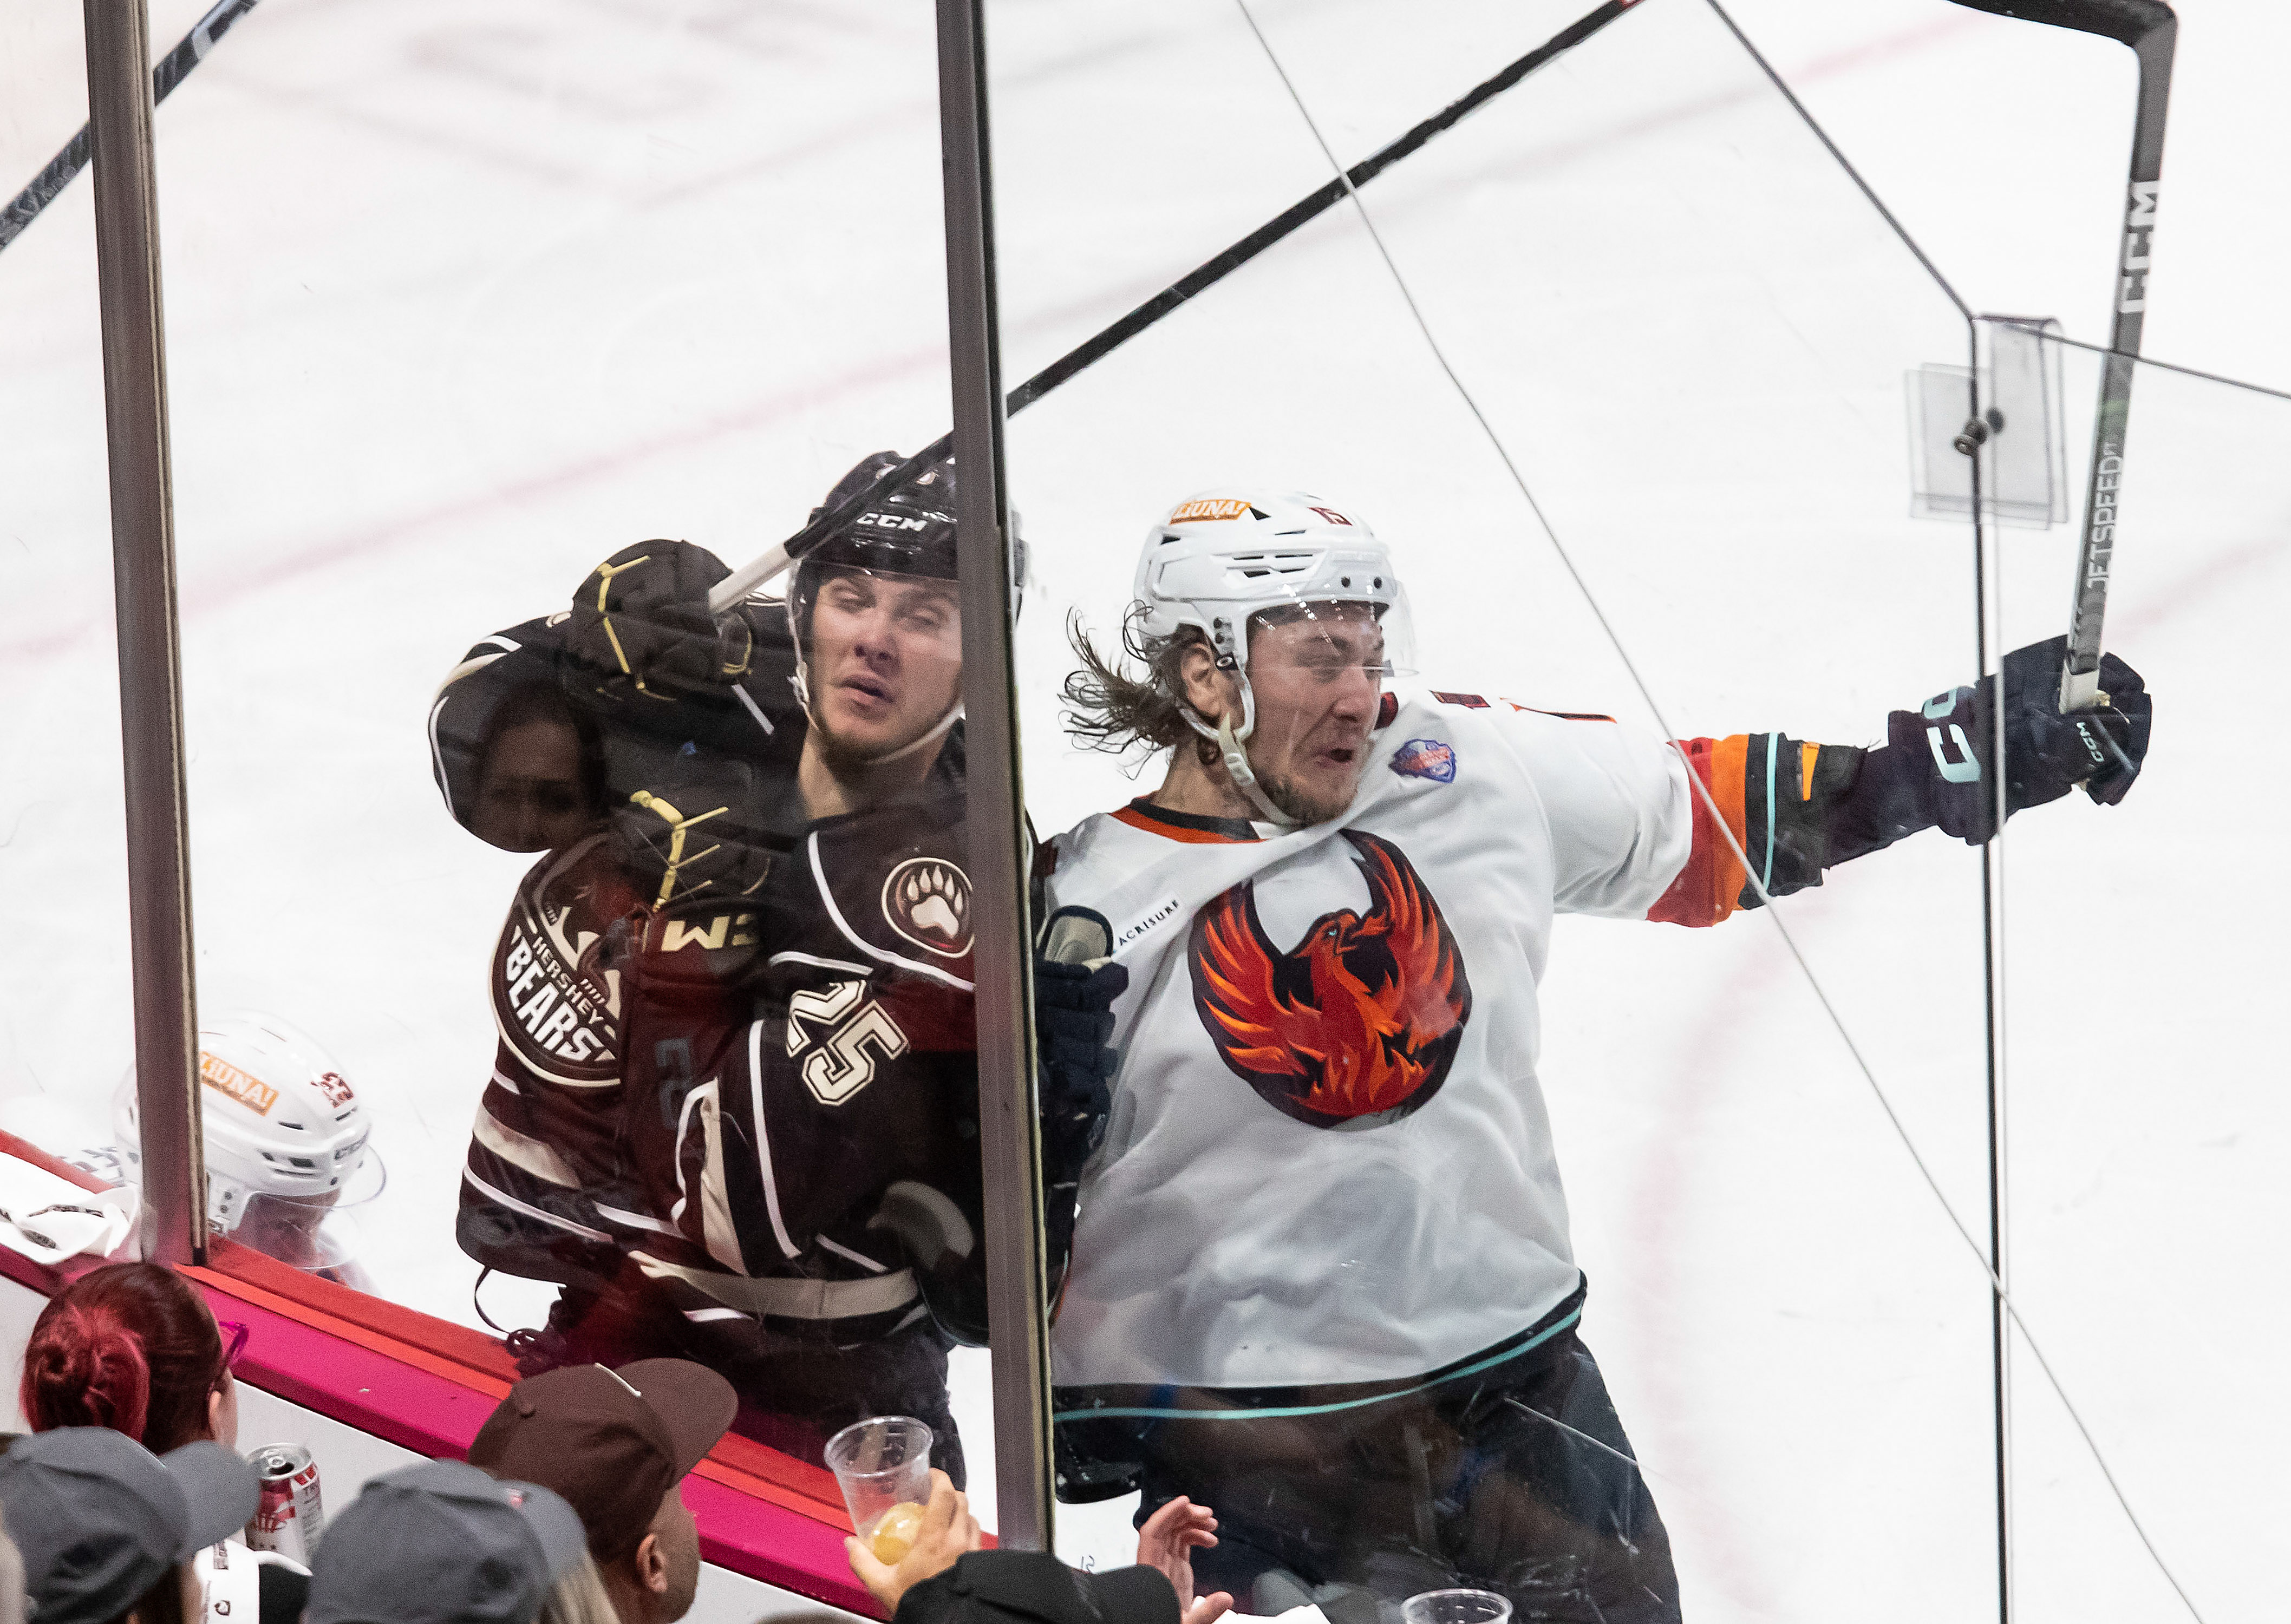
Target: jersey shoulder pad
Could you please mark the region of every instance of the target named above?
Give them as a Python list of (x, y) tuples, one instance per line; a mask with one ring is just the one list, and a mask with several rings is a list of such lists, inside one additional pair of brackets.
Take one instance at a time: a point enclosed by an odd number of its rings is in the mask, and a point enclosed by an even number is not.
[(553, 680), (553, 660), (562, 638), (555, 624), (564, 617), (537, 617), (477, 640), (448, 672), (440, 685), (441, 692), (462, 680), (513, 656), (511, 667), (525, 671), (527, 680), (544, 677)]
[(969, 986), (971, 973), (973, 884), (968, 872), (963, 797), (942, 794), (913, 804), (871, 810), (823, 821), (805, 842), (814, 884), (836, 934), (875, 963)]
[(479, 640), (446, 674), (430, 706), (426, 728), (434, 775), (450, 813), (468, 828), (477, 804), (484, 752), (497, 729), (538, 695), (548, 696), (542, 703), (554, 703), (558, 692), (556, 653), (558, 635), (546, 620), (536, 619)]

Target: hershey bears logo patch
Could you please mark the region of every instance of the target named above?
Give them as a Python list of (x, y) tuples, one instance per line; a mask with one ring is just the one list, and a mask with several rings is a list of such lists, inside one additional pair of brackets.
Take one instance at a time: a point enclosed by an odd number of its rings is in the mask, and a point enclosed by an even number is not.
[(971, 885), (965, 872), (956, 864), (941, 857), (919, 857), (907, 860), (893, 868), (884, 884), (881, 904), (886, 920), (902, 938), (932, 954), (950, 959), (959, 959), (969, 952), (973, 941), (970, 923)]
[(1202, 908), (1194, 921), (1188, 954), (1197, 1012), (1226, 1064), (1271, 1105), (1300, 1122), (1331, 1129), (1367, 1128), (1402, 1119), (1424, 1105), (1444, 1082), (1471, 1013), (1471, 992), (1461, 955), (1431, 893), (1396, 845), (1364, 832), (1346, 830), (1371, 893), (1366, 914), (1346, 908), (1325, 914), (1284, 954), (1266, 937), (1254, 906), (1253, 882), (1235, 885)]

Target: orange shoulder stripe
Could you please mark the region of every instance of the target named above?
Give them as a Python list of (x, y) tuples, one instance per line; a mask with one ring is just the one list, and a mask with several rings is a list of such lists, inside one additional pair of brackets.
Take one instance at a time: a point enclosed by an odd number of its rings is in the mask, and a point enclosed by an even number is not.
[(1133, 806), (1125, 806), (1110, 814), (1114, 820), (1132, 828), (1183, 844), (1247, 844), (1238, 837), (1210, 830), (1197, 829), (1159, 821), (1139, 812)]
[[(1737, 911), (1747, 875), (1736, 852), (1746, 838), (1745, 792), (1748, 735), (1734, 735), (1722, 740), (1699, 739), (1677, 741), (1702, 788), (1692, 792), (1691, 850), (1681, 872), (1647, 915), (1650, 920), (1693, 927), (1714, 925)], [(1711, 812), (1713, 802), (1732, 842), (1729, 843)]]

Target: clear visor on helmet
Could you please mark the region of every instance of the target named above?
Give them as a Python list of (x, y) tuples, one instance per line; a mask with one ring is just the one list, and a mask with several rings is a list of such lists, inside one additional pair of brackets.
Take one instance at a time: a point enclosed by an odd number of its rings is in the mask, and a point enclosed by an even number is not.
[(817, 652), (808, 645), (824, 609), (832, 626), (842, 630), (856, 622), (880, 622), (889, 631), (928, 642), (949, 642), (959, 647), (961, 630), (959, 590), (955, 582), (936, 576), (839, 564), (807, 564), (801, 568), (791, 602), (792, 625), (800, 657), (808, 660)]
[(353, 1260), (358, 1252), (359, 1236), (355, 1216), (329, 1208), (322, 1199), (266, 1194), (250, 1196), (240, 1220), (229, 1235), (232, 1240), (292, 1267), (307, 1271), (337, 1268)]
[(338, 1268), (350, 1263), (358, 1252), (360, 1234), (358, 1211), (375, 1201), (388, 1187), (388, 1170), (379, 1155), (368, 1145), (361, 1147), (358, 1162), (345, 1183), (334, 1189), (307, 1193), (249, 1192), (228, 1232), (230, 1239), (306, 1271)]
[(1403, 588), (1394, 587), (1388, 602), (1351, 601), (1312, 601), (1277, 605), (1250, 613), (1248, 665), (1252, 676), (1288, 671), (1330, 683), (1352, 672), (1363, 673), (1378, 683), (1413, 675), (1416, 669), (1412, 620)]

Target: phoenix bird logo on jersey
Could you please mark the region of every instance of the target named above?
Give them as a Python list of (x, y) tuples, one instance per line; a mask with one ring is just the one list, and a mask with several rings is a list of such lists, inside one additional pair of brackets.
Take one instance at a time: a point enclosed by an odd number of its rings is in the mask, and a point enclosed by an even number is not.
[(1461, 954), (1434, 898), (1398, 847), (1373, 835), (1346, 830), (1371, 895), (1366, 913), (1346, 908), (1322, 915), (1286, 954), (1267, 939), (1255, 908), (1252, 882), (1234, 886), (1202, 908), (1193, 922), (1189, 956), (1197, 1012), (1226, 1064), (1274, 1108), (1310, 1125), (1338, 1129), (1377, 1127), (1419, 1109), (1442, 1085), (1460, 1044), (1473, 1000)]

